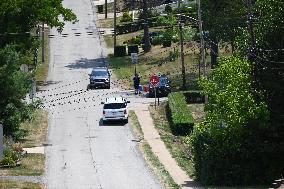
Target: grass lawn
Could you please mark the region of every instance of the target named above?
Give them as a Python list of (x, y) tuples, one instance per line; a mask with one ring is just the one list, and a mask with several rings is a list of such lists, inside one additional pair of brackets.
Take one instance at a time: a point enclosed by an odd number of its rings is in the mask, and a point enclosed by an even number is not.
[(172, 134), (170, 126), (167, 118), (166, 111), (166, 103), (163, 103), (159, 106), (158, 106), (156, 110), (151, 105), (149, 108), (152, 117), (155, 124), (155, 127), (160, 135), (167, 148), (175, 159), (180, 167), (192, 178), (194, 178), (193, 174), (194, 170), (193, 165), (191, 161), (191, 154), (186, 145), (185, 140), (186, 142), (186, 137), (182, 136), (175, 136)]
[(142, 151), (142, 153), (147, 162), (150, 166), (150, 167), (153, 171), (158, 177), (167, 187), (167, 188), (176, 189), (180, 189), (180, 188), (174, 181), (168, 172), (169, 171), (166, 171), (164, 167), (154, 153), (152, 152), (151, 148), (147, 142), (143, 140), (144, 136), (143, 132), (140, 125), (136, 115), (134, 111), (130, 111), (129, 113), (130, 121), (132, 127), (137, 137), (141, 140), (140, 144), (140, 148)]
[(200, 122), (204, 121), (205, 117), (204, 106), (204, 104), (189, 104), (188, 107), (190, 111), (191, 113), (192, 111), (192, 115), (195, 121), (196, 122)]
[(49, 40), (48, 36), (49, 32), (49, 29), (45, 29), (45, 34), (44, 32), (45, 38), (45, 50), (44, 48), (45, 52), (44, 57), (45, 61), (43, 64), (42, 59), (42, 46), (39, 47), (38, 60), (38, 65), (36, 69), (36, 76), (37, 85), (42, 85), (45, 81), (47, 77), (48, 73), (49, 63)]
[(15, 181), (4, 180), (0, 180), (0, 189), (42, 189), (45, 187), (41, 184), (25, 182)]
[[(158, 48), (147, 54), (143, 55), (143, 54), (139, 56), (138, 64), (136, 65), (136, 69), (141, 78), (141, 84), (143, 85), (148, 83), (151, 75), (155, 74), (164, 74), (168, 76), (171, 82), (171, 87), (172, 85), (173, 90), (179, 90), (182, 86), (182, 76), (181, 72), (180, 59), (170, 62), (159, 64), (160, 60), (168, 56), (169, 56), (169, 52), (164, 53), (160, 53), (160, 51)], [(110, 59), (111, 63), (111, 67), (115, 73), (117, 77), (126, 88), (132, 87), (132, 79), (134, 75), (134, 71), (135, 67), (131, 62), (130, 57), (111, 57)], [(185, 64), (187, 84), (188, 89), (192, 90), (196, 89), (196, 79), (198, 76), (198, 69), (196, 63), (196, 58), (193, 54), (192, 56), (185, 56)], [(149, 54), (153, 54), (153, 56), (149, 56)]]
[[(166, 74), (170, 79), (173, 90), (179, 90), (182, 86), (181, 62), (179, 57), (173, 61), (169, 61), (170, 52), (174, 52), (174, 50), (179, 50), (179, 44), (175, 42), (171, 47), (153, 46), (150, 52), (144, 53), (142, 49), (140, 50), (137, 68), (137, 72), (141, 77), (141, 84), (145, 84), (148, 83), (150, 77), (153, 73), (160, 74)], [(185, 66), (187, 86), (188, 90), (193, 90), (198, 89), (196, 80), (199, 74), (198, 63), (198, 48), (196, 43), (192, 45), (184, 45), (185, 61)], [(124, 86), (127, 86), (124, 88), (132, 88), (132, 80), (134, 73), (134, 66), (131, 62), (131, 58), (127, 56), (125, 57), (110, 57), (111, 65), (117, 77)], [(143, 30), (136, 32), (117, 36), (117, 44), (122, 45), (124, 41), (126, 41), (138, 35), (142, 34)], [(114, 48), (112, 43), (113, 38), (110, 36), (106, 36), (105, 40), (109, 47)], [(158, 31), (164, 29), (160, 27), (161, 28), (150, 28), (150, 31)], [(210, 61), (209, 55), (206, 60), (208, 65)], [(201, 74), (203, 70), (201, 66), (200, 70)], [(209, 66), (206, 72), (210, 71)]]
[(103, 35), (103, 37), (105, 41), (107, 48), (113, 48), (113, 39), (112, 35)]
[[(98, 27), (101, 28), (113, 28), (114, 26), (114, 19), (110, 18), (106, 18), (108, 19), (100, 19), (96, 22)], [(119, 19), (116, 20), (119, 21)]]
[(28, 133), (26, 137), (21, 140), (22, 146), (26, 148), (31, 147), (42, 146), (42, 143), (45, 142), (46, 138), (47, 131), (48, 125), (48, 113), (42, 109), (36, 109), (34, 112), (35, 115), (33, 120), (29, 122), (25, 122), (21, 124), (21, 128), (27, 131)]
[(20, 162), (23, 163), (19, 166), (11, 168), (1, 168), (0, 171), (0, 175), (5, 176), (18, 176), (22, 175), (27, 176), (38, 176), (43, 175), (45, 168), (45, 158), (43, 154), (27, 154), (27, 156), (23, 157), (22, 161)]

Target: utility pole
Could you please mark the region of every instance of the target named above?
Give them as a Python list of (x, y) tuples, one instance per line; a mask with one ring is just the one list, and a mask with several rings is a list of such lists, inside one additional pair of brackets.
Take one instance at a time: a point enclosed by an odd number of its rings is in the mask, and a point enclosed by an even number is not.
[(114, 50), (116, 46), (116, 8), (117, 2), (116, 1), (118, 0), (114, 0), (114, 42), (113, 40), (114, 46)]
[(0, 124), (0, 162), (3, 158), (3, 126), (4, 125)]
[[(201, 8), (201, 3), (200, 1), (202, 0), (197, 0), (198, 10), (198, 19), (200, 35), (200, 47), (201, 61), (200, 61), (203, 66), (203, 74), (205, 78), (206, 76), (206, 68), (205, 53), (205, 49), (204, 47), (205, 45), (202, 26)], [(200, 63), (199, 65), (199, 71), (200, 69)], [(198, 73), (200, 74), (200, 72)], [(200, 75), (198, 76), (200, 77)]]
[(184, 42), (183, 31), (183, 26), (184, 24), (180, 21), (182, 21), (181, 17), (182, 18), (180, 9), (181, 7), (181, 0), (178, 1), (179, 18), (179, 24), (180, 40), (180, 46), (181, 52), (180, 54), (181, 58), (182, 74), (182, 87), (184, 91), (186, 88), (186, 80), (185, 73), (184, 56), (184, 45), (183, 47)]
[(42, 34), (41, 32), (42, 38), (42, 63), (46, 62), (45, 61), (45, 55), (44, 57), (45, 53), (45, 46), (44, 31), (44, 22), (42, 22)]
[(105, 0), (105, 19), (107, 19), (107, 0)]
[[(36, 68), (38, 63), (38, 48), (37, 46), (34, 50), (34, 59), (33, 60), (34, 64), (34, 68)], [(36, 36), (37, 40), (39, 40), (40, 34), (40, 27), (38, 24), (36, 31)]]

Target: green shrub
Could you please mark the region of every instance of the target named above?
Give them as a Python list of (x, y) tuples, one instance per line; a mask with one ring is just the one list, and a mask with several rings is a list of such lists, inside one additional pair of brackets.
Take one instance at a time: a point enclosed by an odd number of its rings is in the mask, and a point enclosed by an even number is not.
[(156, 45), (161, 45), (163, 41), (162, 37), (163, 38), (162, 36), (156, 36), (152, 39), (152, 43), (151, 44), (155, 46)]
[(163, 43), (163, 47), (171, 47), (171, 40), (163, 40), (162, 45)]
[(139, 53), (139, 49), (138, 45), (128, 45), (128, 54), (130, 57), (131, 53)]
[(165, 12), (168, 14), (172, 13), (172, 11), (173, 11), (171, 6), (170, 5), (166, 5), (165, 8)]
[(204, 93), (209, 97), (204, 109), (206, 113), (206, 118), (204, 122), (195, 126), (190, 140), (192, 148), (192, 152), (196, 178), (206, 185), (256, 185), (267, 184), (279, 176), (284, 166), (283, 158), (284, 150), (280, 150), (280, 145), (273, 140), (273, 135), (271, 127), (268, 123), (269, 117), (266, 104), (261, 100), (264, 99), (262, 93), (254, 88), (254, 83), (252, 74), (254, 70), (253, 64), (238, 57), (229, 57), (220, 59), (218, 68), (214, 69), (209, 77), (200, 79), (199, 83)]
[(132, 20), (132, 18), (130, 14), (128, 13), (130, 12), (123, 12), (123, 14), (120, 20), (120, 22), (131, 22)]
[(124, 42), (122, 43), (130, 45), (134, 44), (141, 45), (142, 41), (142, 36), (137, 36), (133, 38), (131, 38), (131, 39)]
[(116, 46), (114, 49), (114, 56), (117, 57), (121, 57), (126, 56), (127, 52), (126, 54), (126, 46)]
[(14, 160), (12, 160), (14, 159), (8, 156), (7, 158), (6, 156), (0, 161), (0, 165), (3, 166), (11, 166), (16, 164), (16, 161)]
[(18, 153), (14, 150), (13, 149), (11, 146), (4, 145), (3, 153), (4, 157), (10, 157), (15, 161), (19, 159), (19, 153)]
[(98, 14), (99, 13), (103, 13), (103, 5), (97, 5)]
[(188, 109), (185, 97), (182, 93), (178, 92), (176, 93), (171, 93), (168, 97), (168, 102), (169, 114), (171, 123), (171, 127), (174, 134), (182, 135), (186, 135), (189, 133), (193, 126), (194, 122), (193, 123), (193, 118), (189, 109)]

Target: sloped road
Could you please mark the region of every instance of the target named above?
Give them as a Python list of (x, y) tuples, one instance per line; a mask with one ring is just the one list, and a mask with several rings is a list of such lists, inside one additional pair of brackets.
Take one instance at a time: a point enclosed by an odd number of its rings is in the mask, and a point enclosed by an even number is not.
[(108, 96), (121, 95), (128, 97), (133, 103), (145, 100), (136, 97), (132, 97), (127, 91), (122, 92), (112, 84), (110, 90), (100, 89), (87, 91), (88, 75), (93, 67), (107, 65), (105, 58), (105, 49), (98, 34), (95, 22), (95, 15), (90, 0), (65, 0), (64, 5), (68, 8), (72, 9), (78, 17), (79, 22), (73, 25), (68, 23), (61, 35), (54, 30), (51, 31), (50, 48), (50, 63), (48, 83), (44, 91), (38, 93), (37, 96), (43, 99), (45, 107), (49, 112), (49, 124), (48, 137), (46, 151), (46, 174), (47, 188), (52, 189), (119, 189), (158, 189), (163, 188), (147, 167), (138, 149), (137, 143), (132, 141), (134, 138), (128, 125), (102, 125), (100, 120), (102, 109), (100, 102)]

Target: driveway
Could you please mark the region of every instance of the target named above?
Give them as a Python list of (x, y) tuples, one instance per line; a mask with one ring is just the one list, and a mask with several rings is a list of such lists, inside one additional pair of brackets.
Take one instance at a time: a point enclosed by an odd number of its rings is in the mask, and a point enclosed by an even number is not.
[(150, 171), (139, 151), (137, 143), (133, 142), (134, 137), (131, 132), (129, 125), (118, 124), (106, 125), (101, 124), (102, 107), (99, 103), (108, 96), (122, 95), (129, 99), (133, 104), (145, 101), (139, 97), (134, 97), (130, 91), (121, 91), (112, 84), (110, 89), (97, 89), (87, 91), (88, 75), (93, 67), (98, 66), (107, 66), (106, 57), (104, 44), (99, 36), (95, 23), (96, 16), (90, 0), (65, 0), (64, 5), (68, 8), (72, 9), (78, 17), (79, 22), (73, 25), (68, 23), (61, 35), (55, 30), (51, 30), (50, 49), (50, 62), (48, 84), (43, 91), (38, 93), (37, 96), (45, 100), (44, 106), (49, 112), (49, 122), (48, 139), (46, 143), (46, 170), (47, 188), (52, 189), (81, 189), (93, 188), (98, 189), (158, 189), (163, 188)]

